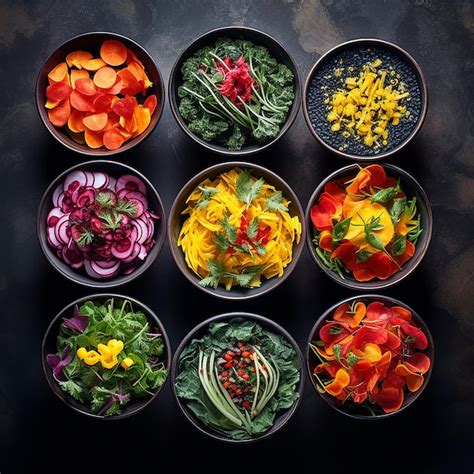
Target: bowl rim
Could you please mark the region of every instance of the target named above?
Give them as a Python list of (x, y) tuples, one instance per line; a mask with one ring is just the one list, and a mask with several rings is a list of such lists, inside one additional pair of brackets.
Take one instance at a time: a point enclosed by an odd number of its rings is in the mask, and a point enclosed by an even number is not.
[[(175, 61), (171, 70), (168, 83), (168, 96), (171, 110), (174, 118), (183, 132), (194, 141), (206, 149), (223, 156), (242, 157), (258, 153), (268, 148), (274, 144), (286, 134), (293, 124), (298, 114), (300, 108), (302, 97), (302, 83), (300, 74), (297, 65), (288, 51), (279, 41), (269, 34), (258, 29), (246, 26), (229, 25), (210, 30), (202, 34), (196, 38), (183, 49)], [(283, 51), (289, 59), (294, 77), (294, 87), (295, 97), (292, 105), (282, 126), (278, 135), (268, 142), (258, 145), (251, 149), (231, 150), (225, 149), (225, 147), (208, 142), (199, 137), (190, 130), (179, 112), (178, 105), (175, 100), (174, 93), (176, 82), (176, 76), (179, 70), (178, 67), (189, 55), (189, 51), (195, 44), (209, 36), (218, 33), (224, 33), (231, 30), (239, 31), (243, 34), (250, 32), (258, 34), (273, 43)]]
[[(170, 379), (173, 395), (181, 411), (192, 425), (202, 433), (224, 443), (239, 444), (245, 444), (254, 443), (266, 439), (280, 431), (290, 420), (302, 401), (305, 385), (305, 378), (304, 369), (305, 361), (302, 353), (297, 343), (287, 330), (271, 319), (257, 314), (244, 311), (236, 311), (218, 314), (201, 322), (192, 328), (181, 341), (173, 356)], [(273, 429), (274, 424), (269, 430), (259, 437), (242, 440), (237, 440), (226, 437), (211, 428), (205, 427), (195, 417), (190, 414), (185, 406), (185, 401), (180, 399), (176, 391), (175, 379), (179, 374), (178, 368), (179, 362), (179, 358), (182, 352), (198, 332), (207, 329), (212, 322), (227, 320), (239, 317), (245, 319), (255, 321), (270, 332), (275, 332), (285, 338), (295, 351), (298, 357), (300, 364), (300, 379), (296, 391), (299, 396), (292, 406), (284, 411), (281, 416), (286, 416), (278, 428)]]
[[(118, 33), (106, 31), (90, 31), (76, 35), (65, 40), (50, 53), (42, 63), (37, 75), (35, 86), (35, 97), (36, 109), (43, 124), (50, 134), (60, 143), (71, 151), (92, 157), (104, 158), (130, 150), (150, 136), (153, 131), (162, 117), (165, 106), (166, 98), (165, 88), (161, 72), (156, 62), (151, 54), (140, 44), (134, 40), (124, 35)], [(39, 86), (44, 70), (45, 65), (57, 51), (64, 48), (73, 41), (93, 35), (102, 35), (115, 39), (128, 41), (131, 44), (143, 54), (148, 57), (156, 70), (159, 78), (159, 84), (154, 84), (161, 97), (161, 101), (158, 105), (157, 110), (156, 120), (154, 124), (149, 126), (141, 135), (133, 138), (128, 147), (122, 146), (115, 150), (108, 150), (103, 148), (97, 149), (89, 148), (84, 145), (77, 149), (73, 147), (59, 136), (52, 132), (50, 126), (56, 128), (46, 120), (39, 103), (39, 98), (41, 93)]]
[[(289, 276), (295, 268), (303, 250), (306, 233), (306, 224), (304, 211), (297, 195), (285, 180), (277, 174), (269, 169), (262, 166), (248, 162), (238, 161), (226, 161), (228, 162), (218, 163), (206, 168), (190, 178), (182, 187), (174, 199), (168, 218), (167, 230), (169, 246), (174, 262), (181, 272), (194, 286), (211, 295), (217, 298), (225, 300), (241, 301), (255, 298), (267, 293), (282, 284)], [(273, 277), (274, 283), (264, 290), (257, 292), (250, 292), (246, 295), (238, 295), (232, 294), (232, 289), (226, 294), (217, 294), (213, 288), (200, 286), (192, 272), (186, 265), (181, 265), (178, 256), (182, 250), (178, 248), (174, 238), (172, 224), (173, 218), (178, 212), (178, 203), (187, 188), (193, 186), (194, 188), (207, 178), (209, 174), (219, 174), (225, 171), (234, 168), (238, 168), (254, 170), (264, 174), (268, 173), (276, 182), (280, 183), (290, 191), (290, 197), (286, 196), (296, 207), (301, 217), (301, 234), (299, 243), (294, 242), (292, 259), (285, 269), (282, 277)]]
[[(140, 412), (147, 407), (156, 399), (163, 389), (169, 379), (171, 364), (173, 356), (169, 339), (165, 327), (154, 311), (150, 309), (147, 305), (132, 297), (111, 293), (98, 293), (81, 297), (70, 303), (61, 309), (52, 320), (45, 331), (41, 344), (41, 353), (43, 373), (50, 388), (54, 395), (62, 401), (68, 407), (81, 414), (94, 419), (107, 421), (127, 418)], [(144, 400), (137, 408), (129, 412), (111, 416), (99, 415), (87, 412), (69, 404), (65, 397), (63, 398), (54, 390), (58, 386), (53, 381), (49, 373), (52, 370), (47, 366), (45, 348), (47, 340), (54, 326), (57, 322), (68, 310), (72, 309), (75, 305), (79, 305), (89, 300), (94, 301), (101, 299), (107, 300), (111, 298), (124, 299), (128, 300), (138, 307), (141, 311), (145, 312), (148, 321), (151, 319), (158, 324), (166, 351), (166, 376), (165, 380), (161, 386), (157, 388), (153, 396)]]
[[(331, 152), (346, 159), (354, 161), (374, 162), (383, 160), (391, 157), (411, 142), (419, 132), (425, 120), (427, 112), (429, 99), (428, 88), (426, 78), (419, 64), (412, 55), (399, 45), (383, 39), (362, 37), (353, 39), (339, 44), (330, 49), (319, 58), (309, 71), (304, 84), (303, 97), (303, 111), (306, 123), (313, 137), (324, 147)], [(315, 74), (317, 70), (325, 60), (333, 54), (352, 46), (366, 43), (371, 43), (382, 48), (389, 49), (394, 49), (408, 64), (412, 66), (419, 80), (421, 96), (421, 106), (420, 115), (412, 130), (405, 140), (392, 149), (376, 155), (357, 155), (338, 150), (323, 140), (313, 127), (309, 114), (307, 100), (308, 92)]]
[[(320, 182), (310, 197), (305, 210), (305, 222), (307, 226), (306, 239), (306, 244), (313, 261), (335, 282), (347, 288), (360, 291), (376, 291), (390, 287), (398, 283), (404, 279), (416, 269), (423, 259), (430, 245), (433, 232), (433, 215), (431, 205), (427, 195), (420, 183), (409, 173), (405, 170), (392, 164), (384, 163), (380, 163), (381, 166), (393, 172), (404, 179), (411, 182), (424, 202), (427, 210), (426, 215), (423, 215), (424, 221), (423, 233), (425, 233), (425, 241), (418, 256), (414, 257), (414, 265), (405, 272), (399, 271), (385, 280), (376, 280), (365, 282), (359, 282), (355, 280), (342, 279), (336, 274), (323, 265), (316, 254), (312, 240), (312, 235), (313, 225), (311, 221), (311, 209), (317, 198), (321, 193), (326, 183), (349, 171), (357, 169), (360, 164), (354, 163), (345, 166), (334, 171)], [(362, 166), (368, 166), (365, 162)]]
[[(306, 342), (305, 353), (305, 362), (308, 376), (315, 391), (324, 401), (329, 406), (338, 412), (351, 418), (363, 420), (376, 420), (389, 418), (402, 412), (414, 403), (421, 395), (425, 390), (428, 385), (432, 374), (435, 358), (435, 347), (433, 338), (428, 326), (421, 316), (407, 304), (393, 297), (377, 294), (370, 293), (356, 295), (346, 298), (334, 304), (324, 311), (317, 319), (310, 331)], [(373, 416), (356, 414), (345, 411), (336, 405), (330, 404), (324, 395), (318, 391), (312, 372), (309, 361), (310, 352), (309, 345), (314, 339), (313, 336), (321, 322), (337, 309), (341, 304), (353, 302), (357, 300), (380, 301), (385, 303), (389, 303), (393, 306), (401, 306), (411, 311), (415, 320), (423, 329), (428, 340), (428, 347), (431, 351), (430, 367), (425, 376), (424, 382), (422, 386), (408, 403), (404, 403), (397, 411)]]
[[(63, 276), (77, 284), (90, 288), (101, 289), (107, 289), (121, 286), (132, 281), (144, 273), (155, 261), (161, 253), (166, 237), (166, 225), (167, 219), (166, 212), (159, 194), (154, 185), (141, 172), (130, 166), (120, 162), (104, 159), (96, 159), (77, 164), (63, 171), (55, 178), (51, 182), (42, 195), (38, 208), (36, 220), (36, 232), (37, 240), (44, 256), (51, 266)], [(148, 190), (156, 196), (161, 212), (160, 218), (161, 224), (159, 229), (156, 233), (156, 238), (153, 248), (157, 246), (156, 255), (149, 259), (148, 257), (130, 274), (119, 283), (114, 282), (114, 278), (107, 280), (98, 280), (94, 282), (84, 282), (75, 277), (75, 271), (70, 273), (62, 270), (55, 262), (48, 253), (49, 247), (44, 245), (40, 236), (45, 232), (45, 222), (42, 222), (41, 215), (43, 208), (48, 205), (48, 197), (51, 192), (69, 173), (78, 169), (86, 168), (91, 165), (108, 167), (111, 166), (117, 166), (129, 174), (132, 174), (140, 178), (147, 186)]]

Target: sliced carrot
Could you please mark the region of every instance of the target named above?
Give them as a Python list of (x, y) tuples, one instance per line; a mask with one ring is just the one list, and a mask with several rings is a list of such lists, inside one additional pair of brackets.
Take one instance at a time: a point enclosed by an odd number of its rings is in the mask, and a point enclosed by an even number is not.
[(48, 111), (48, 116), (50, 121), (54, 126), (59, 127), (63, 127), (68, 121), (71, 111), (71, 106), (69, 98), (67, 98), (54, 108)]
[(103, 112), (101, 113), (95, 114), (83, 117), (82, 121), (85, 127), (92, 131), (97, 132), (102, 131), (106, 127), (107, 123), (107, 113)]
[(65, 62), (61, 62), (63, 63), (60, 63), (51, 70), (48, 75), (48, 79), (49, 79), (54, 82), (60, 82), (64, 80), (68, 74), (68, 70), (67, 63)]
[(112, 105), (112, 110), (118, 115), (122, 117), (129, 118), (133, 116), (136, 104), (137, 104), (136, 99), (132, 97), (125, 97), (125, 98), (114, 101)]
[(60, 101), (53, 101), (49, 99), (48, 99), (45, 104), (45, 108), (50, 109), (54, 109), (58, 104), (59, 106)]
[(67, 64), (70, 68), (75, 67), (79, 69), (82, 69), (81, 63), (93, 59), (93, 55), (90, 52), (78, 50), (70, 53), (66, 56), (66, 60)]
[(94, 59), (92, 59), (85, 61), (81, 63), (82, 68), (83, 68), (89, 71), (96, 71), (102, 67), (104, 67), (106, 64), (102, 59), (98, 58)]
[(46, 89), (46, 97), (53, 101), (61, 101), (65, 99), (71, 94), (72, 88), (67, 84), (60, 82), (48, 86)]
[(114, 127), (106, 131), (103, 136), (103, 141), (106, 148), (110, 150), (114, 150), (120, 148), (125, 141), (125, 138), (121, 134), (118, 128)]
[(131, 96), (135, 95), (143, 90), (143, 88), (138, 81), (132, 72), (129, 69), (126, 68), (119, 70), (118, 75), (122, 81), (122, 88), (121, 93), (124, 95), (131, 95)]
[(94, 76), (94, 84), (98, 87), (104, 89), (108, 89), (114, 86), (116, 82), (117, 78), (117, 73), (113, 68), (108, 66), (104, 66), (97, 71)]
[(137, 63), (144, 69), (144, 65), (143, 64), (138, 58), (135, 54), (134, 52), (127, 48), (127, 57), (126, 61), (127, 65), (131, 63), (133, 61)]
[(125, 130), (125, 129), (120, 126), (118, 126), (119, 133), (127, 140), (133, 137), (133, 134), (130, 133)]
[(148, 78), (143, 68), (137, 62), (133, 61), (128, 64), (127, 68), (135, 77), (138, 81), (143, 80), (148, 80)]
[(120, 127), (119, 120), (119, 116), (117, 116), (114, 112), (110, 112), (109, 111), (108, 116), (107, 124), (105, 128), (106, 131), (110, 129), (115, 127), (118, 128)]
[(75, 85), (76, 85), (75, 89), (80, 93), (87, 96), (94, 96), (97, 92), (97, 90), (95, 86), (93, 81), (89, 78), (81, 78), (76, 81)]
[(101, 132), (95, 132), (88, 130), (90, 129), (85, 128), (84, 135), (85, 141), (87, 145), (91, 148), (96, 149), (102, 147), (104, 144), (103, 139), (103, 135), (105, 135)]
[(120, 77), (117, 75), (116, 81), (114, 85), (110, 88), (105, 91), (109, 94), (114, 95), (121, 93), (122, 87), (123, 87), (123, 83)]
[(120, 41), (111, 39), (112, 40), (105, 40), (102, 44), (100, 51), (100, 56), (108, 65), (113, 66), (120, 66), (126, 61), (127, 57), (127, 49), (124, 44)]
[(111, 111), (112, 99), (114, 97), (109, 94), (104, 94), (98, 93), (94, 98), (93, 105), (97, 113), (105, 112), (108, 113)]
[(150, 95), (144, 102), (143, 106), (147, 108), (150, 110), (150, 114), (152, 115), (157, 106), (157, 96), (155, 95)]
[(73, 89), (75, 88), (75, 84), (77, 80), (85, 78), (89, 78), (89, 73), (87, 70), (81, 69), (72, 69), (71, 72), (71, 85)]
[(145, 131), (148, 127), (151, 121), (151, 114), (148, 108), (141, 105), (136, 105), (134, 112), (134, 116), (136, 120), (137, 124), (137, 129), (136, 134), (139, 135)]
[(71, 102), (71, 106), (75, 109), (82, 112), (95, 112), (91, 96), (86, 96), (80, 93), (76, 89), (71, 92), (70, 98)]
[(68, 128), (74, 133), (79, 133), (84, 131), (85, 127), (82, 121), (83, 117), (83, 113), (73, 109), (69, 117), (68, 122)]
[(121, 116), (119, 121), (120, 125), (121, 126), (128, 132), (132, 134), (136, 134), (138, 129), (138, 124), (135, 116), (134, 114), (129, 118), (128, 118)]

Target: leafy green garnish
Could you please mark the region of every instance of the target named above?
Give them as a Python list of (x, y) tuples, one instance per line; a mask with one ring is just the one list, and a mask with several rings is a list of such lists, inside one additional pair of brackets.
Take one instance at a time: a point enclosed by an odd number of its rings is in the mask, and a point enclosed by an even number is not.
[(236, 188), (237, 196), (241, 201), (245, 203), (248, 208), (254, 199), (258, 197), (261, 191), (264, 184), (263, 178), (254, 181), (250, 171), (244, 169), (239, 175), (236, 182)]
[(397, 198), (395, 199), (394, 199), (389, 209), (389, 213), (392, 220), (395, 225), (399, 220), (400, 216), (404, 210), (406, 205), (406, 198)]
[(349, 229), (350, 223), (351, 223), (352, 217), (343, 220), (337, 223), (334, 227), (332, 233), (332, 240), (336, 243), (344, 239)]
[(137, 207), (132, 201), (128, 200), (127, 201), (120, 199), (117, 200), (117, 204), (114, 210), (118, 213), (123, 213), (129, 215), (127, 216), (132, 216), (136, 214), (137, 210)]
[(200, 198), (199, 199), (197, 204), (200, 209), (204, 209), (208, 206), (209, 202), (215, 194), (219, 192), (220, 191), (216, 188), (210, 187), (205, 187), (199, 186), (198, 188), (202, 193)]
[(80, 235), (79, 239), (76, 242), (78, 246), (82, 247), (90, 245), (92, 242), (94, 237), (94, 233), (89, 229), (84, 229)]
[(242, 287), (247, 288), (251, 287), (251, 282), (260, 274), (261, 266), (247, 267), (243, 273), (235, 273), (227, 271), (224, 263), (214, 259), (207, 262), (207, 264), (209, 271), (209, 275), (199, 281), (199, 284), (204, 287), (209, 286), (216, 289), (223, 279), (228, 278), (233, 278), (236, 284)]
[(394, 256), (398, 256), (402, 255), (405, 251), (406, 247), (406, 240), (405, 236), (400, 236), (392, 243), (391, 248), (391, 254)]
[(272, 211), (276, 211), (287, 212), (288, 208), (283, 204), (283, 195), (281, 191), (278, 191), (268, 197), (267, 200), (266, 209)]
[(356, 259), (357, 263), (363, 263), (365, 262), (371, 257), (372, 253), (366, 250), (360, 249), (359, 249), (356, 254)]
[(372, 203), (376, 203), (385, 204), (389, 203), (400, 190), (399, 182), (394, 186), (382, 189), (381, 189), (372, 195), (370, 199)]

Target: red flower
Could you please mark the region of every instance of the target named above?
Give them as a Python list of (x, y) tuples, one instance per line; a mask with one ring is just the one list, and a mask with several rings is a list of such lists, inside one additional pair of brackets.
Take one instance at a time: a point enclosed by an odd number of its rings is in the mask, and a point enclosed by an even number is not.
[(242, 56), (235, 63), (232, 58), (228, 57), (223, 60), (225, 66), (220, 61), (216, 61), (215, 66), (218, 71), (223, 77), (223, 79), (219, 86), (218, 90), (221, 95), (227, 98), (238, 107), (242, 107), (242, 102), (250, 102), (252, 93), (251, 87), (254, 84), (254, 80), (249, 72), (249, 67)]

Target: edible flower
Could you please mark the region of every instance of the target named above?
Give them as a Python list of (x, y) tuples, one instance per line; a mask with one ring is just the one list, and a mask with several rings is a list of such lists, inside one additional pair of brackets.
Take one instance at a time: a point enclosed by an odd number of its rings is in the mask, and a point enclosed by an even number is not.
[(89, 318), (80, 314), (79, 306), (75, 304), (72, 318), (63, 318), (63, 326), (72, 330), (76, 332), (83, 333), (87, 327), (89, 323)]
[(131, 357), (126, 357), (126, 358), (122, 360), (121, 365), (122, 368), (127, 369), (131, 367), (134, 363), (133, 359), (129, 358)]
[(54, 354), (48, 354), (46, 359), (48, 366), (52, 369), (54, 378), (57, 380), (62, 380), (64, 375), (63, 369), (72, 362), (73, 358), (71, 346), (67, 345), (64, 349), (61, 357)]
[(252, 88), (254, 81), (249, 71), (249, 66), (245, 61), (244, 57), (242, 55), (236, 62), (230, 57), (226, 57), (223, 61), (216, 60), (215, 66), (223, 78), (219, 86), (218, 90), (221, 95), (228, 98), (235, 105), (240, 108), (243, 106), (242, 102), (246, 103), (250, 102), (252, 94)]
[(123, 349), (124, 345), (121, 340), (112, 339), (108, 341), (107, 345), (101, 343), (97, 345), (99, 353), (101, 354), (100, 359), (101, 363), (104, 368), (109, 369), (113, 368), (118, 362), (117, 356)]

